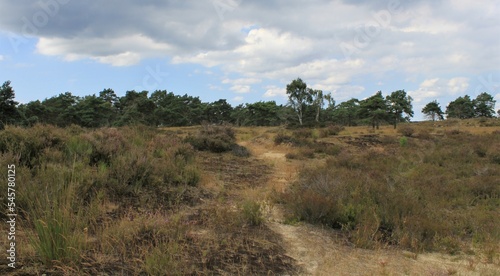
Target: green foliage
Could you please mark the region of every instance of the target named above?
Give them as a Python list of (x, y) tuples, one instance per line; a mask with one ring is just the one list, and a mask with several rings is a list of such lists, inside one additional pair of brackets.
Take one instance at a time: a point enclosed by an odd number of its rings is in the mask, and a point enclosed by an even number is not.
[(383, 98), (381, 90), (376, 93), (376, 94), (360, 102), (360, 114), (364, 117), (369, 119), (373, 128), (377, 128), (378, 130), (380, 124), (383, 120), (387, 119), (387, 110), (388, 108), (386, 100)]
[(360, 112), (360, 103), (358, 99), (353, 98), (349, 100), (340, 104), (333, 109), (332, 115), (335, 121), (341, 125), (350, 126), (354, 126), (356, 122), (359, 118)]
[(239, 105), (233, 109), (231, 116), (234, 123), (238, 126), (276, 126), (281, 124), (285, 122), (284, 115), (284, 107), (281, 105), (277, 105), (275, 101), (271, 101), (265, 102), (260, 101), (255, 103), (248, 103), (244, 105)]
[[(188, 95), (176, 95), (165, 90), (156, 90), (148, 97), (149, 91), (127, 91), (124, 96), (118, 97), (112, 89), (104, 89), (97, 95), (90, 95), (82, 97), (75, 96), (69, 91), (41, 101), (37, 100), (24, 104), (18, 105), (14, 98), (14, 91), (9, 81), (5, 82), (0, 90), (0, 130), (7, 124), (30, 126), (41, 123), (65, 127), (73, 124), (89, 128), (134, 125), (163, 126), (189, 126), (202, 124), (203, 121), (215, 124), (229, 123), (238, 126), (275, 126), (283, 124), (320, 127), (331, 123), (350, 126), (362, 124), (370, 124), (376, 129), (384, 122), (394, 123), (395, 128), (399, 122), (408, 122), (413, 115), (412, 98), (403, 90), (397, 90), (384, 98), (381, 91), (362, 101), (353, 98), (337, 105), (331, 94), (310, 88), (302, 79), (298, 78), (287, 85), (288, 104), (284, 106), (272, 101), (241, 104), (233, 108), (225, 98), (209, 103)], [(449, 118), (493, 117), (495, 102), (494, 97), (485, 92), (480, 94), (473, 101), (468, 95), (458, 98), (447, 106), (446, 112)], [(432, 120), (442, 119), (443, 112), (436, 100), (425, 106), (421, 111)]]
[(399, 143), (401, 147), (406, 147), (408, 144), (408, 138), (406, 137), (402, 137), (399, 139)]
[(475, 116), (474, 105), (473, 101), (471, 100), (470, 96), (466, 95), (463, 97), (459, 97), (455, 100), (449, 103), (449, 104), (446, 109), (446, 113), (448, 118), (454, 118), (463, 119), (472, 118)]
[(475, 110), (475, 116), (480, 117), (492, 118), (495, 114), (494, 110), (496, 101), (493, 96), (485, 92), (484, 92), (480, 94), (473, 100), (473, 102)]
[(296, 114), (300, 125), (303, 125), (303, 121), (304, 113), (306, 108), (312, 101), (312, 97), (307, 88), (307, 84), (301, 79), (297, 78), (287, 85), (286, 92), (288, 96), (289, 100), (289, 105), (292, 107)]
[[(397, 127), (397, 123), (403, 119), (405, 121), (409, 121), (411, 117), (413, 117), (412, 97), (408, 95), (404, 90), (400, 90), (393, 92), (385, 98), (389, 107), (389, 111), (392, 115), (395, 129)], [(401, 116), (405, 113), (405, 117)]]
[(20, 122), (21, 117), (17, 108), (18, 102), (15, 101), (15, 93), (11, 85), (11, 81), (5, 81), (0, 88), (0, 121), (2, 125), (8, 124), (12, 124)]
[(422, 113), (432, 120), (433, 121), (439, 120), (443, 120), (444, 119), (443, 114), (444, 114), (437, 100), (433, 100), (435, 101), (430, 102), (422, 109)]
[(206, 105), (204, 110), (205, 120), (213, 124), (219, 124), (228, 123), (232, 122), (230, 117), (233, 110), (231, 106), (225, 99), (222, 99)]

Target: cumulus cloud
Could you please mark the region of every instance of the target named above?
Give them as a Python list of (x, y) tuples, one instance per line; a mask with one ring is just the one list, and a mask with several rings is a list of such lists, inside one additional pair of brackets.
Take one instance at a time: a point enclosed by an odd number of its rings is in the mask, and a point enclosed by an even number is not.
[(440, 98), (454, 96), (468, 92), (469, 84), (469, 79), (464, 77), (454, 77), (456, 78), (446, 79), (440, 78), (426, 79), (419, 85), (418, 89), (408, 92), (412, 97), (416, 104), (423, 104), (429, 101)]
[(287, 98), (286, 89), (282, 87), (279, 87), (272, 85), (268, 86), (266, 86), (266, 91), (263, 95), (264, 98), (271, 98), (280, 97)]
[(243, 102), (244, 98), (245, 97), (239, 96), (235, 97), (230, 101), (234, 103), (239, 103)]
[[(147, 58), (163, 57), (175, 64), (188, 63), (220, 68), (225, 76), (217, 86), (227, 84), (234, 93), (253, 93), (255, 86), (265, 81), (274, 81), (284, 84), (300, 76), (312, 87), (333, 92), (335, 98), (344, 98), (369, 92), (365, 79), (373, 78), (372, 84), (392, 82), (397, 71), (397, 79), (419, 87), (411, 89), (416, 100), (462, 93), (470, 89), (470, 77), (498, 70), (500, 39), (498, 35), (500, 8), (497, 0), (483, 0), (480, 4), (473, 0), (461, 0), (459, 4), (451, 1), (427, 1), (423, 0), (399, 1), (397, 8), (391, 7), (391, 1), (345, 0), (313, 0), (306, 2), (298, 0), (282, 1), (273, 0), (263, 1), (222, 0), (212, 1), (149, 0), (140, 2), (130, 0), (88, 1), (71, 1), (53, 0), (36, 3), (26, 0), (3, 2), (0, 14), (0, 30), (23, 36), (37, 37), (36, 49), (39, 54), (63, 57), (67, 61), (87, 59), (116, 66), (131, 66)], [(266, 86), (264, 97), (280, 97), (284, 95), (282, 86)], [(47, 9), (47, 3), (60, 3), (57, 8)]]

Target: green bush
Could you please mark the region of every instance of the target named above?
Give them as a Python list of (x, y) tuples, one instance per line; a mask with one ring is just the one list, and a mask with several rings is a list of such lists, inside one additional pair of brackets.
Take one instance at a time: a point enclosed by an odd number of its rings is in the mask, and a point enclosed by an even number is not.
[(406, 147), (408, 145), (408, 141), (407, 137), (402, 137), (399, 139), (399, 143), (401, 147)]

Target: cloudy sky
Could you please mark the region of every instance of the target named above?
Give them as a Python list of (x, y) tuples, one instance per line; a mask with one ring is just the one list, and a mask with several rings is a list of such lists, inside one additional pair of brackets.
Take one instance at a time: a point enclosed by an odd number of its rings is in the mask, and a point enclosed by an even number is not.
[(495, 95), (500, 109), (500, 2), (496, 0), (450, 0), (446, 1), (414, 0), (332, 0), (205, 0), (109, 0), (105, 1), (87, 0), (19, 0), (0, 2), (0, 82), (11, 80), (18, 101), (25, 102), (54, 96), (67, 91), (79, 96), (97, 93), (105, 88), (112, 88), (120, 97), (128, 90), (149, 90), (164, 89), (179, 94), (198, 96), (205, 102), (225, 98), (232, 104), (269, 100), (286, 103), (285, 86), (299, 76), (311, 87), (331, 92), (337, 103), (355, 97), (362, 100), (380, 90), (386, 95), (395, 90), (404, 89), (414, 98), (415, 120), (423, 119), (420, 111), (423, 105), (435, 99), (445, 108), (449, 101), (466, 94), (474, 98), (483, 91)]

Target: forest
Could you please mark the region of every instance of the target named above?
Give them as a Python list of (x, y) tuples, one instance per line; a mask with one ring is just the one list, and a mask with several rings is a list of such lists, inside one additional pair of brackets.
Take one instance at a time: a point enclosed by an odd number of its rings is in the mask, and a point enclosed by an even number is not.
[[(236, 126), (262, 126), (295, 125), (316, 126), (328, 124), (335, 124), (345, 126), (371, 125), (375, 128), (381, 124), (393, 124), (395, 128), (398, 122), (409, 122), (414, 114), (412, 103), (413, 99), (403, 90), (398, 90), (384, 96), (380, 90), (372, 96), (362, 100), (354, 98), (337, 104), (332, 95), (309, 87), (302, 79), (298, 78), (287, 85), (288, 104), (279, 105), (274, 101), (262, 101), (231, 106), (225, 98), (212, 102), (204, 102), (198, 97), (187, 95), (177, 95), (166, 90), (146, 91), (126, 91), (124, 96), (120, 97), (110, 88), (103, 90), (96, 94), (80, 97), (67, 92), (41, 100), (34, 100), (20, 105), (15, 99), (15, 91), (10, 81), (5, 81), (0, 89), (0, 124), (7, 125), (33, 126), (38, 123), (65, 127), (73, 124), (83, 127), (94, 128), (114, 126), (139, 125), (162, 127), (199, 125), (203, 122), (214, 124), (232, 124)], [(491, 118), (495, 116), (495, 101), (492, 95), (484, 92), (473, 99), (468, 95), (461, 96), (449, 103), (444, 112), (436, 100), (429, 102), (421, 112), (431, 120), (441, 120), (445, 117), (463, 119), (479, 117)]]

